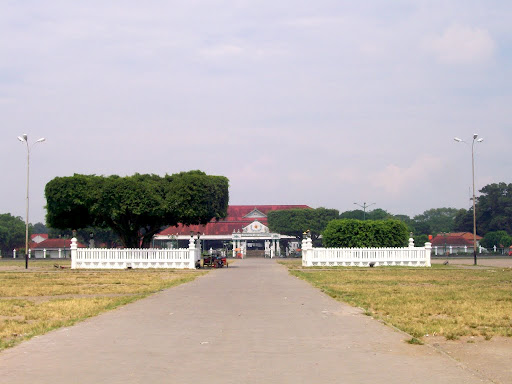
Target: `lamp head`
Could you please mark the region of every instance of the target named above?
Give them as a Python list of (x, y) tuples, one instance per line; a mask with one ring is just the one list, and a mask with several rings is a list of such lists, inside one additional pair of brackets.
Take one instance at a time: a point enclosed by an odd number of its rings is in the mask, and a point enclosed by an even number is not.
[(478, 135), (478, 134), (475, 133), (473, 136), (473, 139), (477, 139)]
[(453, 139), (457, 142), (462, 142), (463, 140), (457, 137), (456, 137)]
[(24, 138), (20, 136), (17, 137), (20, 142), (25, 142)]
[(477, 142), (481, 142), (485, 140), (483, 138), (479, 138), (477, 141)]
[(43, 138), (41, 138), (36, 141), (37, 143), (42, 142), (43, 142), (47, 139)]

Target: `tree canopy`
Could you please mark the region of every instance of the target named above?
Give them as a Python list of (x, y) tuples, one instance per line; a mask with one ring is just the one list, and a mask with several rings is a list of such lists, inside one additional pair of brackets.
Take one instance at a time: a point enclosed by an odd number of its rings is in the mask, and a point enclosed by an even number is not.
[(334, 209), (318, 208), (314, 209), (308, 208), (302, 209), (295, 209), (271, 211), (268, 214), (268, 224), (271, 231), (290, 236), (293, 236), (299, 240), (302, 240), (303, 234), (305, 231), (309, 230), (314, 241), (319, 237), (326, 227), (329, 221), (333, 220), (338, 218), (339, 214), (338, 210)]
[(177, 225), (205, 224), (214, 218), (220, 219), (226, 217), (229, 197), (228, 179), (222, 176), (211, 176), (199, 171), (188, 171), (162, 177), (150, 174), (136, 174), (128, 177), (87, 175), (76, 174), (70, 177), (58, 177), (50, 181), (45, 188), (45, 194), (47, 201), (47, 223), (50, 227), (60, 229), (77, 229), (90, 227), (111, 228), (119, 237), (124, 246), (129, 248), (148, 247), (154, 235), (160, 231), (164, 226)]
[[(494, 231), (505, 231), (512, 234), (512, 184), (507, 184), (502, 182), (487, 185), (480, 190), (481, 195), (477, 197), (475, 202), (476, 208), (477, 233), (484, 236), (487, 232)], [(456, 218), (456, 229), (463, 231), (473, 231), (473, 209), (459, 211)]]
[(379, 208), (365, 212), (360, 209), (342, 212), (339, 216), (340, 219), (345, 219), (368, 220), (383, 220), (392, 217), (392, 215), (383, 209)]
[(455, 218), (459, 210), (454, 208), (438, 208), (434, 209), (430, 209), (423, 212), (422, 214), (414, 216), (412, 225), (414, 233), (435, 235), (442, 232), (453, 232), (455, 225)]
[(0, 249), (2, 255), (12, 254), (13, 249), (23, 246), (24, 249), (25, 245), (25, 223), (21, 217), (15, 217), (8, 213), (4, 214), (0, 214)]
[(487, 232), (480, 242), (483, 247), (490, 249), (495, 246), (498, 248), (505, 247), (509, 247), (512, 243), (512, 237), (505, 231), (491, 231)]
[(365, 220), (365, 221), (354, 219), (342, 219), (329, 222), (323, 234), (323, 242), (326, 247), (401, 247), (407, 246), (409, 233), (406, 224), (401, 221), (392, 219), (382, 220)]

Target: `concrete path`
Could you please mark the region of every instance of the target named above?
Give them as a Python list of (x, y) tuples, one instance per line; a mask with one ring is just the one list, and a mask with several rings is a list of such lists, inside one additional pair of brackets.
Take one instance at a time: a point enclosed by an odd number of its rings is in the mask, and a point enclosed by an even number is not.
[(249, 259), (238, 262), (228, 269), (215, 270), (193, 282), (173, 288), (71, 327), (55, 331), (0, 353), (0, 382), (7, 383), (236, 383), (477, 383), (487, 382), (430, 347), (408, 345), (404, 341), (407, 337), (362, 314), (360, 310), (339, 303), (300, 280), (290, 276), (285, 268), (268, 259)]

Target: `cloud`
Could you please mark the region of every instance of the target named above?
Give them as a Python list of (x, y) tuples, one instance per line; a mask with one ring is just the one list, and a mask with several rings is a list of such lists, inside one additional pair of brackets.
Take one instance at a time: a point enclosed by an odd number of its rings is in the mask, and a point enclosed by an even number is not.
[(442, 162), (440, 158), (433, 157), (428, 155), (424, 155), (415, 160), (409, 167), (402, 167), (392, 164), (389, 165), (375, 175), (370, 182), (375, 187), (381, 189), (387, 194), (396, 197), (407, 195), (410, 191), (415, 189), (418, 184), (422, 185), (426, 180), (430, 180), (442, 166)]
[(244, 52), (243, 48), (237, 45), (229, 44), (221, 44), (223, 45), (218, 45), (206, 48), (201, 51), (203, 55), (216, 57), (221, 56), (229, 56), (238, 55)]
[(425, 44), (427, 50), (434, 54), (439, 62), (447, 64), (460, 64), (481, 63), (489, 61), (493, 56), (496, 48), (496, 44), (488, 30), (455, 25), (445, 30), (442, 35), (428, 39)]

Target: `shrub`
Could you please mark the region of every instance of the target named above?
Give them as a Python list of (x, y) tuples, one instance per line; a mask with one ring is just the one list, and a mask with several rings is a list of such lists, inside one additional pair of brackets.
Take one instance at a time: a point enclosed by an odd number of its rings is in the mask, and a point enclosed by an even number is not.
[(409, 234), (407, 227), (403, 222), (396, 220), (370, 220), (364, 221), (352, 219), (344, 219), (340, 220), (334, 220), (329, 223), (323, 234), (323, 244), (327, 247), (351, 247), (355, 248), (378, 247), (402, 247), (407, 246)]

